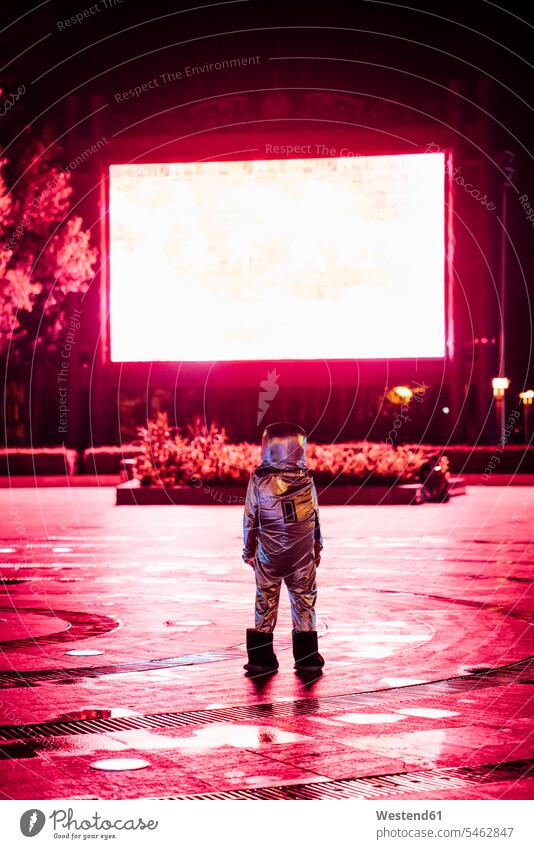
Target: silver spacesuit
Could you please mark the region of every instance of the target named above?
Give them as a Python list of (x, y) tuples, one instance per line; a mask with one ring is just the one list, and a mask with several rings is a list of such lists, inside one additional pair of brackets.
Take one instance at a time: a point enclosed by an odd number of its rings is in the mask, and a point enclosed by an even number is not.
[[(316, 491), (312, 476), (305, 464), (306, 448), (306, 434), (300, 427), (286, 423), (268, 425), (263, 435), (261, 463), (252, 473), (248, 486), (243, 520), (244, 538), (243, 559), (254, 568), (256, 581), (255, 629), (247, 631), (247, 646), (249, 650), (249, 670), (259, 668), (263, 664), (250, 662), (250, 649), (258, 649), (254, 654), (257, 660), (262, 653), (264, 660), (277, 668), (277, 662), (272, 649), (272, 636), (276, 623), (282, 580), (286, 584), (290, 599), (293, 630), (293, 642), (306, 649), (307, 664), (302, 649), (296, 652), (295, 659), (308, 668), (320, 668), (324, 662), (316, 650), (317, 642), (315, 607), (317, 593), (316, 570), (323, 544), (322, 540)], [(315, 640), (315, 651), (308, 651), (312, 645)]]

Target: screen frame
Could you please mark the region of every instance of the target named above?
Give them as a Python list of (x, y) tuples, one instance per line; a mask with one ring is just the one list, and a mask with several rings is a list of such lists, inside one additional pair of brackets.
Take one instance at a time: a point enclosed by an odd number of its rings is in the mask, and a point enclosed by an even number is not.
[[(247, 385), (255, 383), (268, 365), (290, 365), (300, 371), (298, 383), (304, 385), (309, 382), (305, 374), (317, 374), (317, 366), (325, 366), (335, 382), (353, 383), (355, 373), (365, 382), (381, 379), (380, 375), (387, 373), (389, 379), (414, 371), (428, 379), (443, 381), (455, 358), (454, 321), (454, 267), (453, 208), (453, 147), (447, 140), (438, 146), (415, 142), (407, 144), (405, 140), (387, 133), (387, 145), (362, 141), (357, 135), (351, 139), (344, 134), (342, 144), (338, 134), (322, 134), (327, 149), (346, 149), (359, 156), (373, 156), (432, 153), (441, 152), (445, 157), (444, 180), (444, 355), (435, 357), (381, 358), (284, 359), (204, 361), (172, 360), (111, 360), (110, 281), (110, 166), (127, 164), (164, 164), (178, 162), (231, 161), (329, 158), (331, 153), (282, 157), (277, 153), (258, 155), (261, 148), (246, 146), (248, 141), (252, 144), (262, 140), (262, 148), (284, 145), (306, 144), (306, 136), (289, 132), (277, 134), (276, 141), (266, 133), (249, 137), (242, 134), (213, 133), (203, 130), (185, 138), (186, 145), (176, 145), (176, 140), (152, 140), (152, 144), (137, 139), (138, 155), (129, 156), (112, 150), (103, 166), (101, 190), (101, 204), (104, 208), (101, 247), (102, 252), (101, 321), (101, 354), (103, 362), (111, 372), (126, 378), (133, 385), (142, 377), (160, 375), (164, 380), (178, 372), (181, 381), (193, 386), (202, 384), (217, 366), (218, 371), (231, 370), (232, 381)], [(208, 143), (198, 144), (197, 136), (208, 135)], [(199, 157), (199, 152), (208, 154)]]

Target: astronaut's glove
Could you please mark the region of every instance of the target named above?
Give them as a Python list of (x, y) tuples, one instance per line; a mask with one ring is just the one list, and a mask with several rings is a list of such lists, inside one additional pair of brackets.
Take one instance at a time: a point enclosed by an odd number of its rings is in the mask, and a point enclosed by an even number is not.
[(314, 560), (316, 568), (319, 567), (321, 560), (321, 555), (322, 547), (321, 543), (317, 540), (315, 541), (314, 550)]

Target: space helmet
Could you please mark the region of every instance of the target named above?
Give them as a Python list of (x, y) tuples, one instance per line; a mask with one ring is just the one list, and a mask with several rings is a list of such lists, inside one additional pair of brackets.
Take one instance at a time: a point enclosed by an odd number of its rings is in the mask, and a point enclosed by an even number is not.
[(263, 432), (261, 451), (261, 464), (281, 469), (296, 467), (305, 468), (306, 454), (306, 445), (307, 439), (305, 431), (299, 426), (288, 422), (279, 422), (268, 425)]

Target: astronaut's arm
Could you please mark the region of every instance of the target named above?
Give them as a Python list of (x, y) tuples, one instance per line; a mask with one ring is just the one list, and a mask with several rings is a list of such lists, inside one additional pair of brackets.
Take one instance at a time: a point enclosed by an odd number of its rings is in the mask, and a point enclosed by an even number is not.
[(243, 538), (244, 544), (242, 557), (246, 563), (255, 557), (256, 550), (258, 526), (257, 501), (255, 489), (254, 476), (251, 474), (247, 489), (244, 508), (243, 525)]
[(314, 534), (315, 548), (316, 552), (322, 550), (323, 546), (323, 540), (320, 522), (318, 500), (315, 485), (316, 484), (312, 483), (312, 495), (313, 507), (315, 515), (315, 523)]

